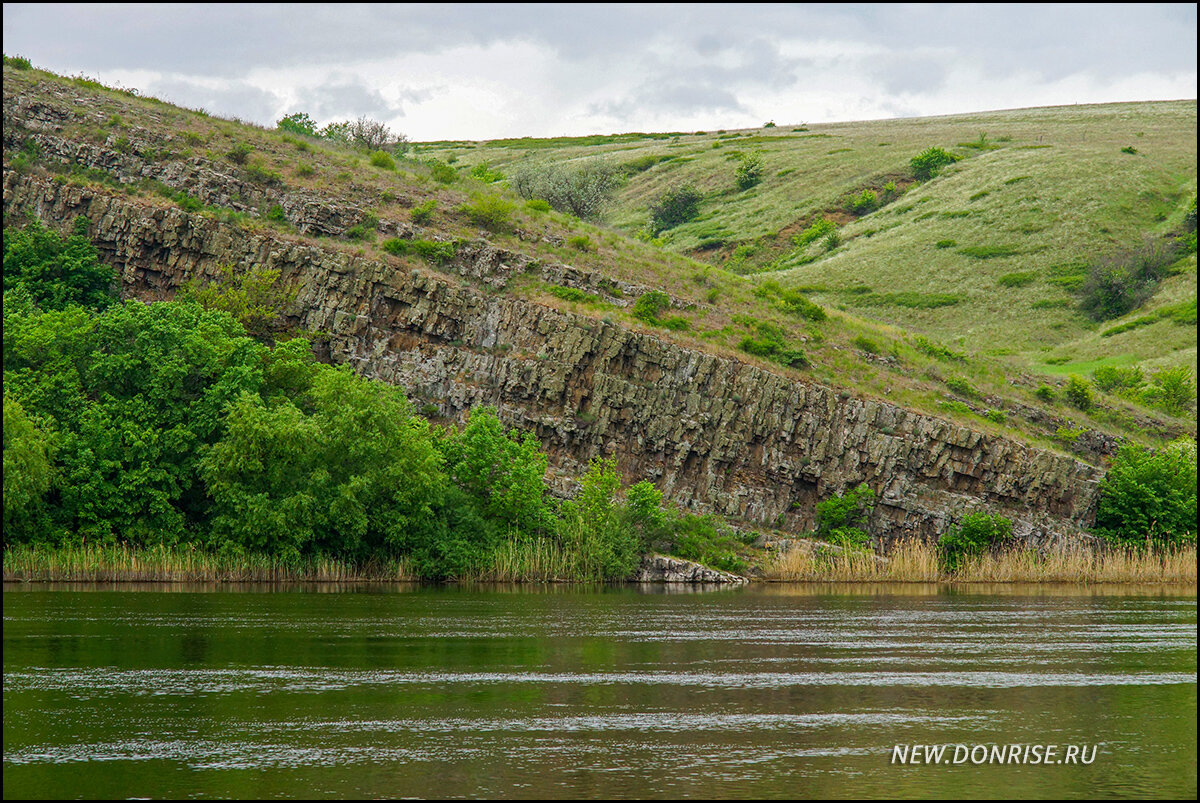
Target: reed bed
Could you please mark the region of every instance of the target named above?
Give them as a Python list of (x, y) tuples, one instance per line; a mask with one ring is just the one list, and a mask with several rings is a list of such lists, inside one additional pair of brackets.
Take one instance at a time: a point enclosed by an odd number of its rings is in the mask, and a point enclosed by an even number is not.
[(470, 582), (564, 582), (580, 580), (581, 557), (576, 552), (548, 539), (537, 539), (530, 541), (509, 540), (496, 550), (493, 563), (490, 567), (478, 570), (459, 579)]
[(764, 580), (776, 581), (882, 582), (1103, 583), (1197, 583), (1197, 546), (1162, 549), (1136, 550), (1116, 548), (1075, 550), (1043, 555), (1034, 550), (1008, 550), (964, 558), (957, 571), (947, 572), (940, 568), (936, 545), (914, 540), (898, 543), (884, 560), (869, 552), (796, 548), (780, 556), (764, 569)]
[(3, 581), (112, 582), (286, 582), (295, 581), (326, 582), (415, 580), (405, 563), (398, 561), (374, 561), (359, 565), (323, 558), (300, 561), (290, 561), (263, 555), (223, 556), (188, 547), (169, 547), (161, 546), (139, 549), (122, 546), (85, 545), (54, 548), (42, 546), (16, 545), (5, 549), (3, 557)]

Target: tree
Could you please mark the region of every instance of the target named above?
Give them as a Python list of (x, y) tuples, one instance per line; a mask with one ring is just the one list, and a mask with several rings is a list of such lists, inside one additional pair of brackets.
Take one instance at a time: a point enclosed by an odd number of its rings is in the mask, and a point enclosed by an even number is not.
[(1171, 543), (1195, 542), (1197, 527), (1197, 454), (1195, 441), (1183, 438), (1156, 452), (1134, 444), (1125, 444), (1117, 454), (1111, 468), (1101, 484), (1095, 527), (1104, 536), (1119, 543), (1138, 545), (1148, 542)]
[(524, 199), (542, 199), (557, 211), (574, 215), (582, 219), (591, 220), (599, 217), (619, 186), (621, 179), (619, 172), (608, 163), (592, 161), (577, 166), (545, 165), (524, 166), (513, 175), (510, 182), (514, 190)]
[(650, 206), (651, 227), (655, 233), (677, 226), (698, 216), (700, 202), (703, 196), (696, 188), (690, 185), (683, 185), (665, 190)]
[(7, 227), (3, 234), (3, 286), (5, 291), (22, 288), (30, 295), (37, 306), (44, 310), (60, 310), (70, 305), (78, 305), (91, 309), (102, 309), (114, 303), (115, 297), (111, 289), (116, 271), (99, 261), (99, 254), (86, 235), (88, 220), (79, 217), (73, 234), (66, 237), (46, 228), (36, 220), (23, 228)]
[(735, 173), (736, 184), (740, 190), (746, 190), (757, 185), (761, 180), (764, 169), (763, 159), (759, 153), (742, 155)]
[(277, 128), (285, 132), (313, 137), (318, 136), (316, 123), (307, 113), (301, 112), (297, 112), (286, 116), (277, 121)]

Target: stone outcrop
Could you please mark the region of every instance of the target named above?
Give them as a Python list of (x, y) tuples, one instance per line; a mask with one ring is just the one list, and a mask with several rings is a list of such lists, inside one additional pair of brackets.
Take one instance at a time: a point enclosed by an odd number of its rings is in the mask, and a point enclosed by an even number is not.
[[(650, 478), (676, 505), (794, 531), (812, 527), (815, 502), (865, 482), (879, 494), (870, 527), (884, 543), (905, 535), (933, 539), (967, 511), (998, 512), (1014, 519), (1029, 541), (1043, 543), (1068, 536), (1091, 522), (1101, 470), (1073, 459), (832, 387), (786, 378), (740, 360), (688, 348), (662, 337), (496, 292), (497, 278), (516, 270), (515, 258), (487, 247), (465, 249), (450, 273), (325, 243), (318, 245), (263, 227), (244, 227), (138, 199), (7, 171), (4, 176), (5, 214), (31, 213), (51, 225), (66, 226), (80, 214), (91, 221), (90, 235), (108, 263), (120, 269), (123, 294), (146, 300), (167, 298), (192, 277), (215, 276), (222, 265), (271, 267), (296, 289), (294, 323), (319, 334), (328, 359), (406, 388), (417, 406), (447, 418), (460, 418), (474, 405), (493, 405), (508, 424), (535, 432), (548, 452), (556, 490), (565, 493), (593, 456), (614, 454), (626, 478)], [(535, 265), (568, 278), (571, 268)]]
[(689, 561), (662, 555), (652, 554), (644, 557), (641, 565), (632, 580), (638, 582), (670, 583), (737, 584), (746, 583), (747, 579), (743, 577), (711, 568)]

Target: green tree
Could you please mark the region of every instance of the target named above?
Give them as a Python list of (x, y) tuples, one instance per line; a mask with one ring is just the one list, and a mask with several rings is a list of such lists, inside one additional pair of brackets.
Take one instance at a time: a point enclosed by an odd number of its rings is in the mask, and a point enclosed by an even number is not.
[(115, 302), (111, 287), (116, 271), (100, 262), (98, 252), (86, 236), (87, 218), (81, 218), (73, 234), (65, 237), (35, 221), (23, 228), (7, 227), (3, 235), (3, 286), (5, 291), (22, 288), (30, 295), (36, 305), (46, 310), (58, 310), (70, 305), (78, 305), (91, 309), (102, 309)]
[(318, 136), (316, 123), (307, 113), (301, 112), (297, 112), (286, 116), (277, 121), (277, 129), (290, 133), (313, 137)]
[(621, 485), (614, 458), (594, 458), (575, 497), (562, 503), (560, 511), (559, 537), (565, 549), (575, 557), (577, 574), (582, 578), (616, 580), (627, 578), (637, 569), (640, 555), (640, 544), (636, 533), (626, 519), (616, 497)]
[(1195, 441), (1185, 438), (1174, 442), (1162, 450), (1155, 452), (1133, 444), (1127, 444), (1121, 448), (1101, 485), (1096, 520), (1096, 530), (1106, 537), (1120, 543), (1139, 545), (1147, 542), (1170, 543), (1187, 543), (1195, 541), (1197, 528), (1197, 454)]
[(16, 400), (6, 394), (3, 401), (3, 516), (5, 545), (29, 539), (29, 523), (39, 511), (51, 483), (53, 447), (51, 439), (26, 413)]
[(354, 376), (347, 367), (321, 367), (315, 372), (310, 389), (296, 399), (267, 403), (254, 393), (241, 394), (229, 412), (224, 435), (204, 456), (199, 469), (214, 504), (213, 533), (246, 551), (264, 551), (292, 558), (317, 554), (359, 560), (375, 555), (399, 556), (419, 549), (436, 526), (437, 509), (443, 501), (444, 485), (440, 458), (424, 420), (412, 415), (411, 406), (400, 389)]
[(532, 433), (521, 433), (515, 429), (505, 432), (494, 408), (482, 407), (471, 411), (467, 422), (462, 428), (445, 433), (438, 444), (445, 459), (445, 471), (452, 482), (471, 499), (476, 500), (480, 516), (497, 522), (509, 531), (531, 536), (549, 532), (553, 525), (553, 516), (546, 500), (547, 489), (545, 482), (547, 456), (540, 451), (540, 445)]
[(654, 202), (650, 204), (650, 215), (651, 227), (655, 233), (672, 228), (693, 219), (698, 216), (700, 203), (703, 197), (697, 189), (689, 184), (670, 188), (661, 193)]

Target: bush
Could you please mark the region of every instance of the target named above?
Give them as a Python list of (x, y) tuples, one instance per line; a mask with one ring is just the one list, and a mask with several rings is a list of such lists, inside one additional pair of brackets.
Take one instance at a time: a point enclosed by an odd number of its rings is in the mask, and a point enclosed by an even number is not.
[(1057, 395), (1054, 389), (1047, 385), (1043, 384), (1033, 393), (1036, 397), (1045, 402), (1053, 402), (1057, 400)]
[(792, 241), (799, 248), (803, 249), (812, 242), (818, 239), (836, 231), (837, 227), (836, 222), (823, 218), (816, 221), (799, 234), (793, 236)]
[(79, 305), (89, 309), (104, 309), (116, 301), (112, 286), (117, 272), (100, 262), (98, 252), (87, 237), (87, 218), (78, 218), (74, 234), (66, 237), (45, 228), (36, 220), (22, 229), (6, 228), (3, 233), (3, 286), (5, 293), (15, 290), (27, 293), (33, 303), (42, 310), (60, 310), (72, 305)]
[(11, 67), (20, 70), (27, 70), (31, 69), (31, 63), (29, 59), (17, 56), (13, 57), (9, 57), (5, 55), (3, 58), (3, 62), (4, 66)]
[(487, 162), (482, 162), (471, 169), (470, 175), (478, 180), (487, 183), (493, 183), (504, 180), (504, 176), (501, 172), (491, 169)]
[(665, 190), (650, 206), (650, 214), (651, 228), (655, 234), (694, 219), (699, 215), (699, 206), (703, 196), (700, 192), (690, 185), (684, 185)]
[(280, 285), (280, 270), (255, 267), (240, 273), (230, 264), (219, 268), (217, 279), (204, 282), (193, 279), (181, 288), (179, 295), (180, 301), (194, 301), (206, 309), (227, 312), (245, 328), (246, 332), (256, 337), (265, 338), (283, 330), (287, 324), (286, 314), (297, 293), (296, 288), (287, 288)]
[(270, 207), (265, 216), (266, 219), (273, 222), (284, 223), (287, 221), (286, 214), (282, 206), (278, 204), (275, 204)]
[(463, 213), (475, 224), (493, 231), (503, 230), (511, 226), (511, 217), (515, 207), (513, 203), (503, 198), (493, 195), (479, 195), (473, 197), (471, 202), (460, 206), (458, 210)]
[(286, 116), (277, 121), (277, 128), (282, 131), (316, 138), (317, 134), (316, 122), (306, 113), (298, 112)]
[(1099, 261), (1091, 266), (1080, 290), (1080, 308), (1094, 320), (1101, 321), (1120, 317), (1139, 307), (1153, 295), (1162, 279), (1169, 275), (1169, 266), (1177, 259), (1177, 248), (1174, 241), (1165, 239), (1147, 239), (1140, 247), (1119, 253)]
[(1079, 376), (1072, 374), (1069, 378), (1064, 394), (1070, 404), (1085, 412), (1092, 408), (1094, 401), (1090, 385), (1086, 380)]
[(1141, 387), (1145, 381), (1145, 377), (1141, 369), (1137, 367), (1123, 368), (1108, 366), (1100, 366), (1093, 373), (1093, 381), (1099, 389), (1107, 393), (1118, 392), (1122, 390), (1129, 390)]
[(552, 210), (551, 205), (543, 199), (539, 198), (534, 198), (526, 201), (525, 207), (531, 210), (541, 212), (548, 212)]
[(659, 325), (659, 315), (671, 306), (671, 301), (668, 295), (660, 291), (651, 291), (638, 298), (631, 310), (631, 314), (636, 318), (652, 325)]
[(514, 174), (510, 182), (514, 190), (522, 197), (532, 202), (540, 200), (559, 212), (570, 214), (585, 220), (594, 220), (600, 216), (620, 184), (620, 173), (610, 165), (602, 162), (589, 162), (580, 166), (570, 167), (555, 164), (528, 166), (523, 167)]
[(458, 175), (456, 170), (450, 165), (435, 159), (431, 159), (427, 164), (430, 170), (431, 175), (434, 180), (443, 184), (450, 184), (457, 180)]
[(938, 147), (930, 147), (909, 161), (915, 178), (919, 180), (927, 180), (935, 176), (942, 168), (959, 160), (960, 157), (953, 155)]
[(1194, 440), (1182, 438), (1156, 453), (1135, 444), (1127, 444), (1118, 451), (1111, 468), (1101, 483), (1095, 530), (1108, 539), (1125, 544), (1134, 545), (1151, 542), (1174, 544), (1195, 542), (1197, 526), (1197, 452)]
[(978, 398), (980, 395), (979, 391), (970, 384), (968, 380), (963, 377), (952, 377), (945, 380), (946, 386), (955, 393), (968, 398)]
[(1013, 524), (1011, 520), (999, 515), (991, 515), (980, 513), (966, 514), (959, 525), (941, 536), (938, 542), (938, 550), (943, 570), (953, 571), (960, 567), (963, 557), (982, 554), (1011, 537)]
[(1146, 389), (1142, 394), (1143, 401), (1173, 415), (1179, 415), (1194, 406), (1196, 395), (1196, 387), (1192, 370), (1183, 366), (1155, 372), (1151, 377), (1152, 387)]
[(434, 199), (428, 199), (428, 200), (411, 208), (410, 217), (413, 222), (422, 225), (427, 224), (432, 218), (433, 214), (438, 202)]
[(453, 260), (457, 252), (457, 244), (453, 242), (440, 242), (417, 239), (409, 240), (397, 238), (385, 240), (380, 246), (385, 252), (398, 256), (403, 256), (412, 253), (433, 264), (443, 264)]
[(246, 143), (237, 143), (226, 155), (228, 159), (238, 165), (244, 165), (248, 160), (250, 153), (254, 150), (253, 146)]
[(857, 216), (864, 216), (878, 207), (878, 198), (875, 192), (869, 189), (864, 189), (860, 195), (854, 196), (850, 196), (845, 203), (845, 207), (848, 212)]
[(750, 154), (741, 156), (735, 173), (735, 177), (738, 188), (743, 191), (752, 188), (760, 182), (764, 169), (762, 157), (758, 154)]
[(578, 235), (570, 238), (566, 241), (568, 246), (582, 252), (593, 252), (597, 250), (596, 244), (586, 235)]
[(833, 543), (838, 543), (844, 546), (864, 546), (869, 543), (869, 536), (866, 529), (870, 513), (875, 503), (875, 493), (866, 484), (862, 484), (843, 494), (832, 497), (816, 505), (817, 536)]
[(387, 170), (395, 170), (396, 164), (392, 156), (385, 152), (381, 151), (375, 151), (370, 154), (369, 161), (372, 166)]

